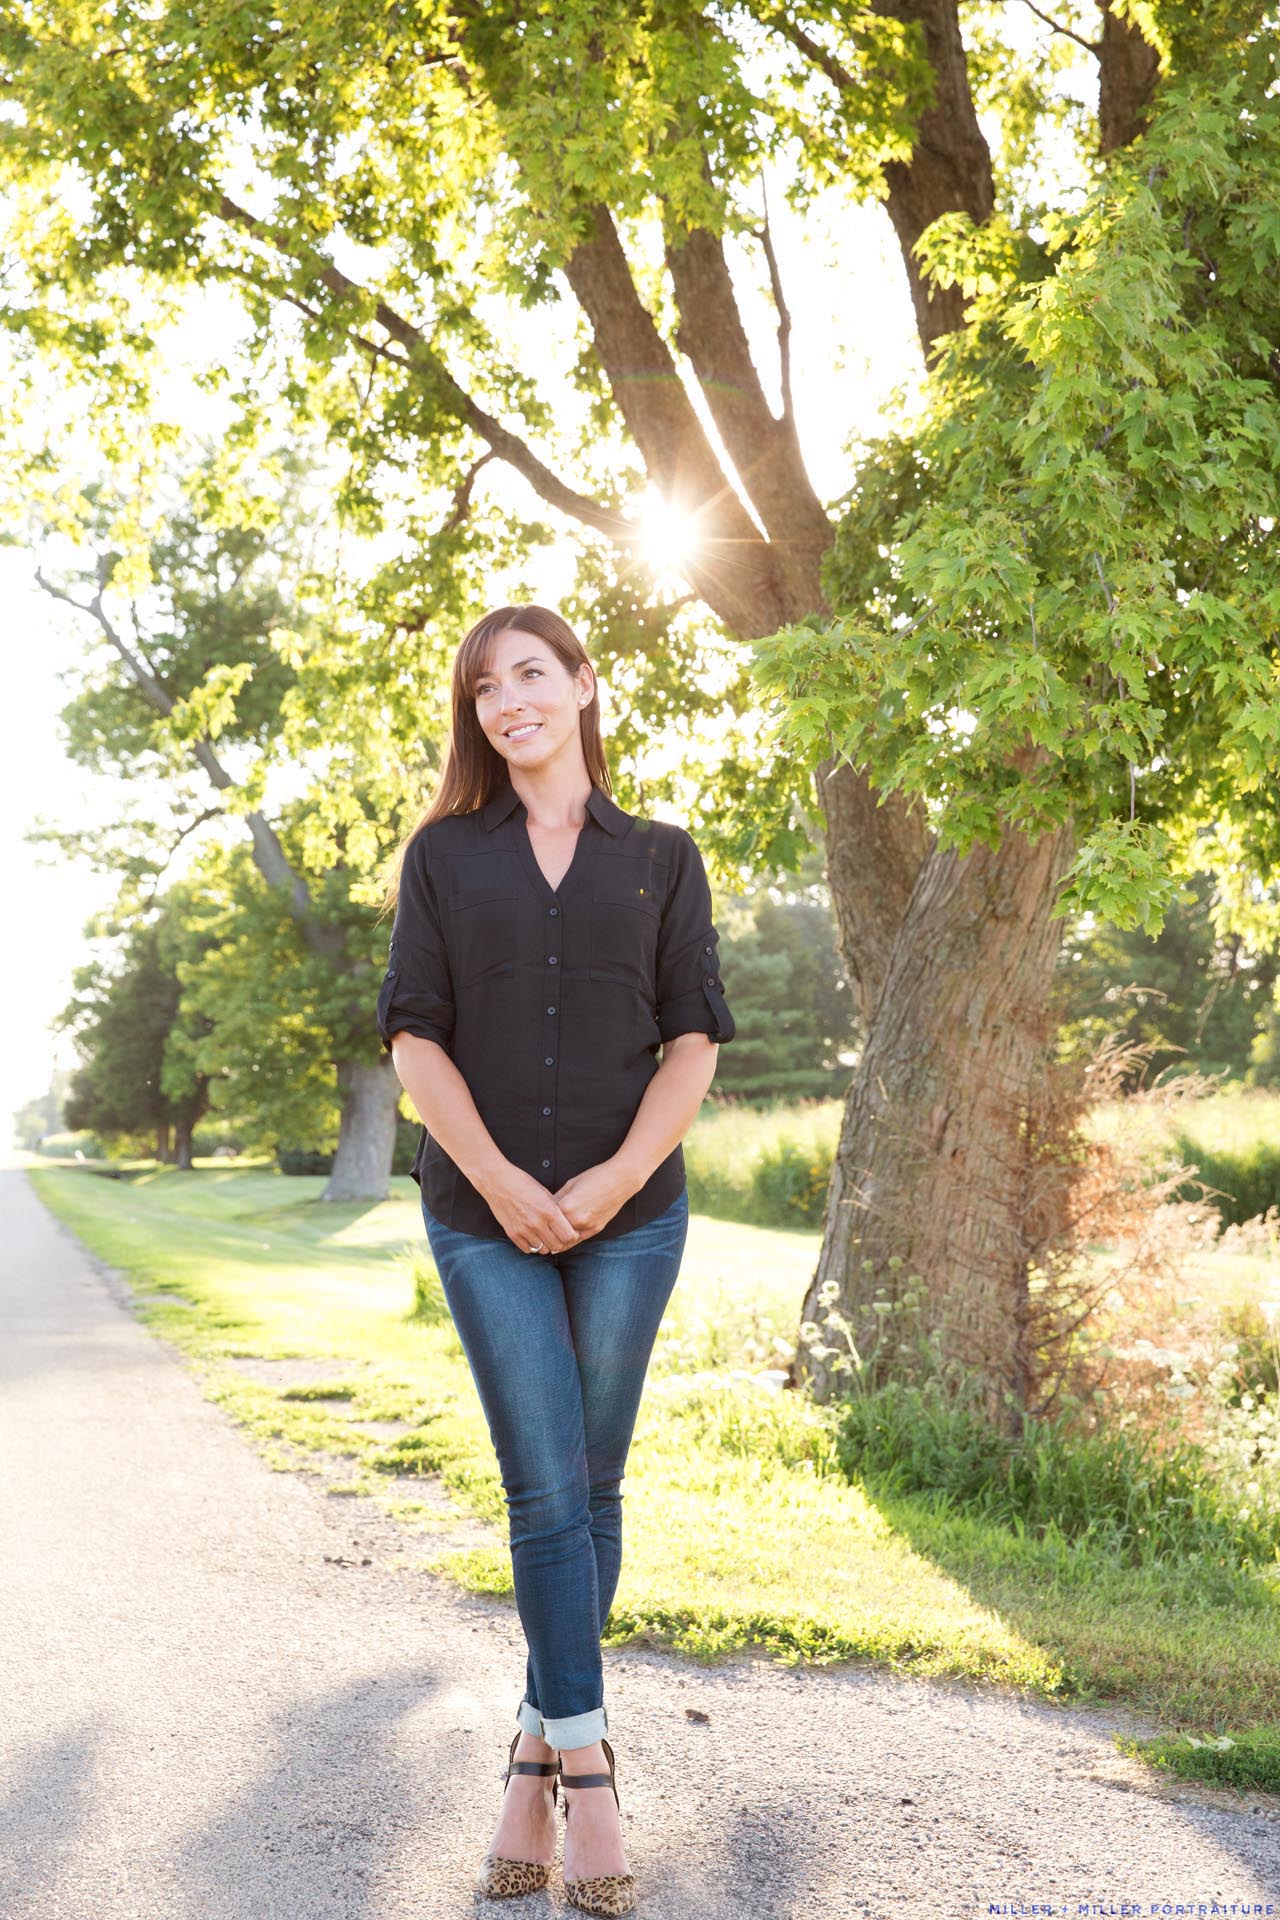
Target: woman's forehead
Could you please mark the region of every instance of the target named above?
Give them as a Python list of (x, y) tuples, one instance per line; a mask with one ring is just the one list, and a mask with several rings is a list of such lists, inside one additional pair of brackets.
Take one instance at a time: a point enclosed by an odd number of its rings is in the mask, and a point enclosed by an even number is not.
[(556, 656), (553, 649), (537, 637), (516, 629), (507, 629), (492, 638), (484, 651), (481, 664), (475, 670), (477, 678), (494, 671), (500, 659), (511, 669), (530, 661), (536, 661), (542, 664), (554, 663)]

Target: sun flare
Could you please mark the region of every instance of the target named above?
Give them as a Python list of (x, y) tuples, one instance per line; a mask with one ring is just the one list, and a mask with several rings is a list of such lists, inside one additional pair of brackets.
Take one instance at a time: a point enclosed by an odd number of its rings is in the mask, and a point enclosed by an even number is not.
[(658, 576), (682, 572), (698, 545), (698, 536), (692, 516), (664, 498), (656, 488), (649, 488), (640, 499), (635, 517), (640, 530), (640, 552), (651, 572)]

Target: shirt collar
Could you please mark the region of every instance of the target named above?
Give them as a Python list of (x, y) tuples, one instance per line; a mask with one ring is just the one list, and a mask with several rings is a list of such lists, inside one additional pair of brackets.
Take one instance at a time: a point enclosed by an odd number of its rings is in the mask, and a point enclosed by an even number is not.
[[(616, 837), (622, 833), (628, 818), (604, 792), (593, 783), (586, 802), (587, 811), (607, 832)], [(520, 802), (514, 787), (509, 780), (481, 811), (485, 832), (490, 832), (506, 819)]]

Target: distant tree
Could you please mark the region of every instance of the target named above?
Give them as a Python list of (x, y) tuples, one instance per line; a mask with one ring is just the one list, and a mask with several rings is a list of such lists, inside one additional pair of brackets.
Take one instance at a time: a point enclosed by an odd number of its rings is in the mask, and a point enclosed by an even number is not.
[[(381, 1081), (371, 1083), (378, 1106), (372, 1115), (362, 1110), (359, 1090), (343, 1084), (343, 1063), (367, 1055), (369, 1010), (365, 1002), (352, 1003), (350, 978), (312, 950), (280, 890), (267, 883), (244, 842), (219, 842), (204, 848), (187, 878), (199, 892), (203, 950), (179, 965), (184, 1009), (200, 1022), (200, 1038), (191, 1051), (193, 1062), (211, 1083), (213, 1108), (237, 1116), (247, 1150), (274, 1151), (279, 1145), (326, 1154), (349, 1144), (354, 1129), (378, 1156), (365, 1170), (367, 1185), (386, 1184), (390, 1169), (397, 1106), (383, 1100)], [(349, 874), (335, 866), (310, 886), (316, 911), (357, 949), (369, 942), (369, 910), (353, 901)], [(304, 801), (281, 808), (276, 825), (284, 856), (301, 867), (308, 809)]]
[(844, 1098), (864, 1029), (839, 955), (836, 924), (823, 878), (821, 851), (815, 846), (794, 876), (778, 887), (761, 886), (725, 901), (721, 919), (732, 962), (732, 1002), (736, 1027), (735, 1044), (721, 1052), (714, 1093), (759, 1103), (791, 1099)]
[(36, 1150), (47, 1135), (62, 1131), (65, 1125), (64, 1104), (70, 1088), (71, 1072), (64, 1067), (53, 1070), (47, 1091), (17, 1109), (13, 1117), (15, 1134), (20, 1145), (29, 1150)]
[(1064, 1051), (1090, 1048), (1105, 1036), (1154, 1047), (1140, 1070), (1148, 1083), (1167, 1070), (1184, 1069), (1246, 1081), (1257, 1076), (1256, 1043), (1269, 1024), (1280, 970), (1280, 954), (1251, 949), (1238, 931), (1217, 932), (1212, 909), (1222, 904), (1213, 878), (1199, 872), (1188, 880), (1171, 903), (1158, 934), (1098, 923), (1082, 934), (1077, 924), (1066, 936), (1056, 972), (1055, 990), (1063, 1021), (1059, 1042)]
[(183, 1001), (176, 963), (190, 939), (175, 902), (150, 921), (132, 923), (125, 932), (113, 961), (96, 960), (75, 971), (75, 996), (62, 1013), (60, 1024), (70, 1029), (82, 1063), (73, 1075), (65, 1110), (69, 1126), (122, 1142), (149, 1142), (158, 1160), (190, 1169), (193, 1129), (208, 1107), (208, 1078), (192, 1066), (193, 1031)]
[(1273, 987), (1270, 1002), (1251, 1044), (1249, 1070), (1245, 1078), (1247, 1084), (1264, 1087), (1280, 1087), (1280, 982)]
[[(310, 786), (309, 825), (285, 848), (280, 811), (265, 798), (272, 766), (291, 757), (290, 706), (299, 707), (299, 664), (315, 614), (318, 508), (298, 454), (257, 459), (210, 448), (175, 481), (172, 460), (153, 477), (167, 504), (147, 514), (124, 470), (46, 515), (46, 538), (79, 517), (77, 552), (54, 573), (37, 574), (46, 591), (84, 616), (96, 644), (63, 715), (69, 754), (79, 763), (128, 783), (144, 777), (168, 794), (172, 825), (137, 820), (112, 830), (46, 832), (44, 836), (154, 887), (179, 842), (217, 817), (242, 823), (243, 843), (271, 900), (253, 896), (252, 926), (270, 922), (294, 953), (288, 1018), (311, 1056), (329, 1046), (325, 1075), (340, 1104), (335, 1159), (325, 1198), (384, 1198), (390, 1172), (400, 1086), (372, 1027), (372, 981), (386, 942), (366, 904), (354, 905), (394, 838), (399, 817), (376, 797), (367, 818), (350, 785), (324, 763)], [(243, 1113), (252, 1116), (262, 1030), (220, 1021), (222, 1042), (239, 1032), (247, 1047), (241, 1071), (224, 1046), (208, 1049), (247, 1098)], [(328, 1132), (328, 1100), (309, 1111), (308, 1129)], [(132, 550), (117, 552), (112, 537), (141, 517), (144, 533), (131, 524)], [(236, 875), (241, 905), (248, 901), (240, 862), (223, 870)], [(322, 728), (314, 728), (310, 747), (324, 762)], [(275, 1103), (261, 1111), (261, 1130), (273, 1130)], [(266, 992), (271, 972), (265, 966), (249, 985)], [(241, 953), (246, 935), (222, 929)]]

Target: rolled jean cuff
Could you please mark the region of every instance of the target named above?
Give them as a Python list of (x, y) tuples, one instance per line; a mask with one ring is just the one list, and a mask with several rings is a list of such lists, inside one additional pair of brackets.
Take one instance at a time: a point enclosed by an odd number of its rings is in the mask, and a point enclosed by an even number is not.
[(542, 1717), (539, 1711), (526, 1700), (522, 1699), (517, 1712), (517, 1720), (521, 1729), (540, 1738), (544, 1738)]
[(555, 1749), (566, 1750), (590, 1745), (603, 1739), (608, 1730), (607, 1713), (603, 1707), (576, 1715), (558, 1719), (543, 1717), (543, 1738)]
[(526, 1700), (521, 1700), (517, 1715), (518, 1724), (524, 1730), (540, 1737), (553, 1747), (565, 1750), (590, 1745), (604, 1738), (608, 1730), (607, 1710), (604, 1706), (577, 1715), (553, 1719), (546, 1718)]

